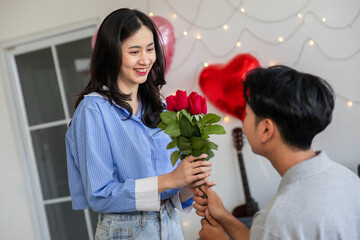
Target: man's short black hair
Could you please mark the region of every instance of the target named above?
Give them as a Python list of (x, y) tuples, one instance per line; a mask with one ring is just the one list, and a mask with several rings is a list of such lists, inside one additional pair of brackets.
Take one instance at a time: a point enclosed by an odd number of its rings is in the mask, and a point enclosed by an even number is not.
[(247, 73), (244, 83), (244, 98), (259, 120), (260, 119), (269, 118), (275, 122), (285, 143), (293, 147), (304, 150), (309, 149), (315, 135), (325, 129), (332, 119), (332, 113), (334, 106), (334, 94), (331, 86), (324, 80), (319, 77), (309, 74), (299, 72), (289, 67), (279, 65), (266, 68), (257, 68)]

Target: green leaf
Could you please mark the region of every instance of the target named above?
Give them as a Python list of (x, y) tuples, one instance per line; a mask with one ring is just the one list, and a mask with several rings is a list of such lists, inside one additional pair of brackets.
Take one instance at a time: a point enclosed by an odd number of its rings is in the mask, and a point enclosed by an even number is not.
[(202, 130), (201, 138), (205, 140), (209, 138), (209, 135), (205, 132), (207, 131)]
[(185, 159), (188, 155), (182, 153), (180, 156), (180, 160), (181, 160)]
[(212, 159), (210, 158), (214, 157), (214, 153), (210, 150), (207, 152), (205, 153), (209, 156), (205, 159), (207, 160)]
[(181, 134), (182, 135), (186, 137), (190, 137), (191, 136), (192, 128), (191, 124), (187, 118), (185, 117), (181, 117), (179, 123), (180, 130)]
[(172, 166), (174, 166), (178, 160), (180, 155), (180, 151), (174, 151), (171, 155), (171, 160)]
[(203, 153), (205, 153), (200, 149), (193, 149), (192, 154), (194, 157), (198, 157), (199, 156)]
[(203, 124), (210, 124), (215, 123), (220, 121), (221, 117), (218, 116), (218, 115), (211, 113), (209, 113), (205, 115), (203, 119)]
[(176, 137), (180, 135), (180, 132), (179, 125), (175, 123), (171, 123), (173, 124), (169, 124), (167, 128), (165, 129), (165, 133), (171, 136), (172, 137)]
[(210, 149), (206, 143), (202, 149), (201, 148), (202, 152), (207, 153)]
[(176, 112), (170, 111), (165, 111), (164, 113), (163, 111), (160, 115), (161, 118), (164, 123), (169, 125), (177, 122), (177, 119)]
[(193, 125), (195, 126), (192, 126), (191, 132), (191, 136), (200, 137), (201, 137), (201, 133), (199, 127), (197, 125)]
[(183, 153), (188, 154), (183, 151), (185, 150), (191, 149), (191, 143), (190, 139), (187, 138), (182, 136), (179, 136), (178, 141), (178, 147)]
[(208, 140), (207, 145), (209, 148), (209, 149), (213, 149), (217, 150), (218, 149), (218, 145), (210, 141), (209, 142)]
[(165, 130), (168, 125), (169, 124), (165, 124), (165, 123), (161, 121), (157, 126), (157, 128), (159, 128), (163, 130)]
[(186, 155), (192, 155), (192, 150), (190, 147), (189, 149), (183, 150), (182, 153)]
[(224, 128), (222, 127), (224, 126), (219, 125), (215, 124), (217, 125), (209, 125), (204, 127), (203, 130), (208, 134), (226, 134), (226, 132)]
[(182, 110), (181, 111), (186, 118), (191, 122), (192, 122), (193, 117), (189, 114), (187, 110), (184, 109)]
[(204, 146), (205, 142), (206, 141), (199, 137), (191, 137), (190, 140), (191, 140), (191, 144), (193, 149), (200, 149)]
[(167, 149), (171, 149), (176, 147), (178, 142), (177, 138), (174, 138), (173, 141), (172, 141), (167, 145)]

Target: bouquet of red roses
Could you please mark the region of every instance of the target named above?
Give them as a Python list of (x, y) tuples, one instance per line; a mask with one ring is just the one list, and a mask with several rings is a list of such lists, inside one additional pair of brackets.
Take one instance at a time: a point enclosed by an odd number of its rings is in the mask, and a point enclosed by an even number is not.
[(159, 128), (171, 137), (172, 141), (167, 145), (167, 149), (178, 148), (178, 150), (174, 151), (171, 156), (171, 161), (174, 166), (179, 158), (182, 160), (186, 157), (191, 155), (197, 157), (204, 153), (205, 153), (209, 156), (204, 160), (208, 160), (214, 156), (213, 150), (218, 150), (218, 145), (210, 141), (209, 140), (209, 134), (225, 134), (226, 132), (222, 125), (216, 124), (221, 119), (217, 114), (207, 113), (206, 99), (195, 92), (192, 92), (188, 97), (185, 91), (177, 90), (175, 97), (174, 94), (166, 98), (167, 107), (167, 111), (160, 113), (161, 121), (157, 126)]

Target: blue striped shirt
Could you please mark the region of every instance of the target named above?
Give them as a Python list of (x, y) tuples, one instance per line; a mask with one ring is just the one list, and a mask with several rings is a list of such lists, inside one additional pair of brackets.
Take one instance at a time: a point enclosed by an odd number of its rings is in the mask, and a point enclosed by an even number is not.
[(111, 105), (109, 101), (95, 92), (86, 96), (79, 104), (74, 114), (71, 124), (66, 133), (66, 143), (69, 185), (74, 210), (84, 209), (90, 206), (94, 211), (107, 213), (154, 210), (158, 210), (160, 206), (160, 200), (170, 198), (178, 194), (178, 189), (170, 189), (158, 195), (157, 176), (171, 172), (174, 168), (171, 163), (170, 158), (171, 150), (166, 150), (166, 146), (172, 140), (169, 136), (162, 132), (155, 134), (159, 129), (146, 127), (141, 120), (141, 102), (137, 114), (124, 121), (129, 115), (128, 111), (115, 104)]

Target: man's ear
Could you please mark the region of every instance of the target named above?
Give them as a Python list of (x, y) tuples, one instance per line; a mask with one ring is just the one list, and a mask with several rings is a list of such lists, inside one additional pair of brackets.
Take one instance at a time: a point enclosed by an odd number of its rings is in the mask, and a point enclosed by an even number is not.
[(271, 119), (267, 118), (264, 119), (260, 121), (262, 122), (259, 123), (260, 137), (261, 142), (265, 143), (266, 142), (274, 136), (274, 123)]

